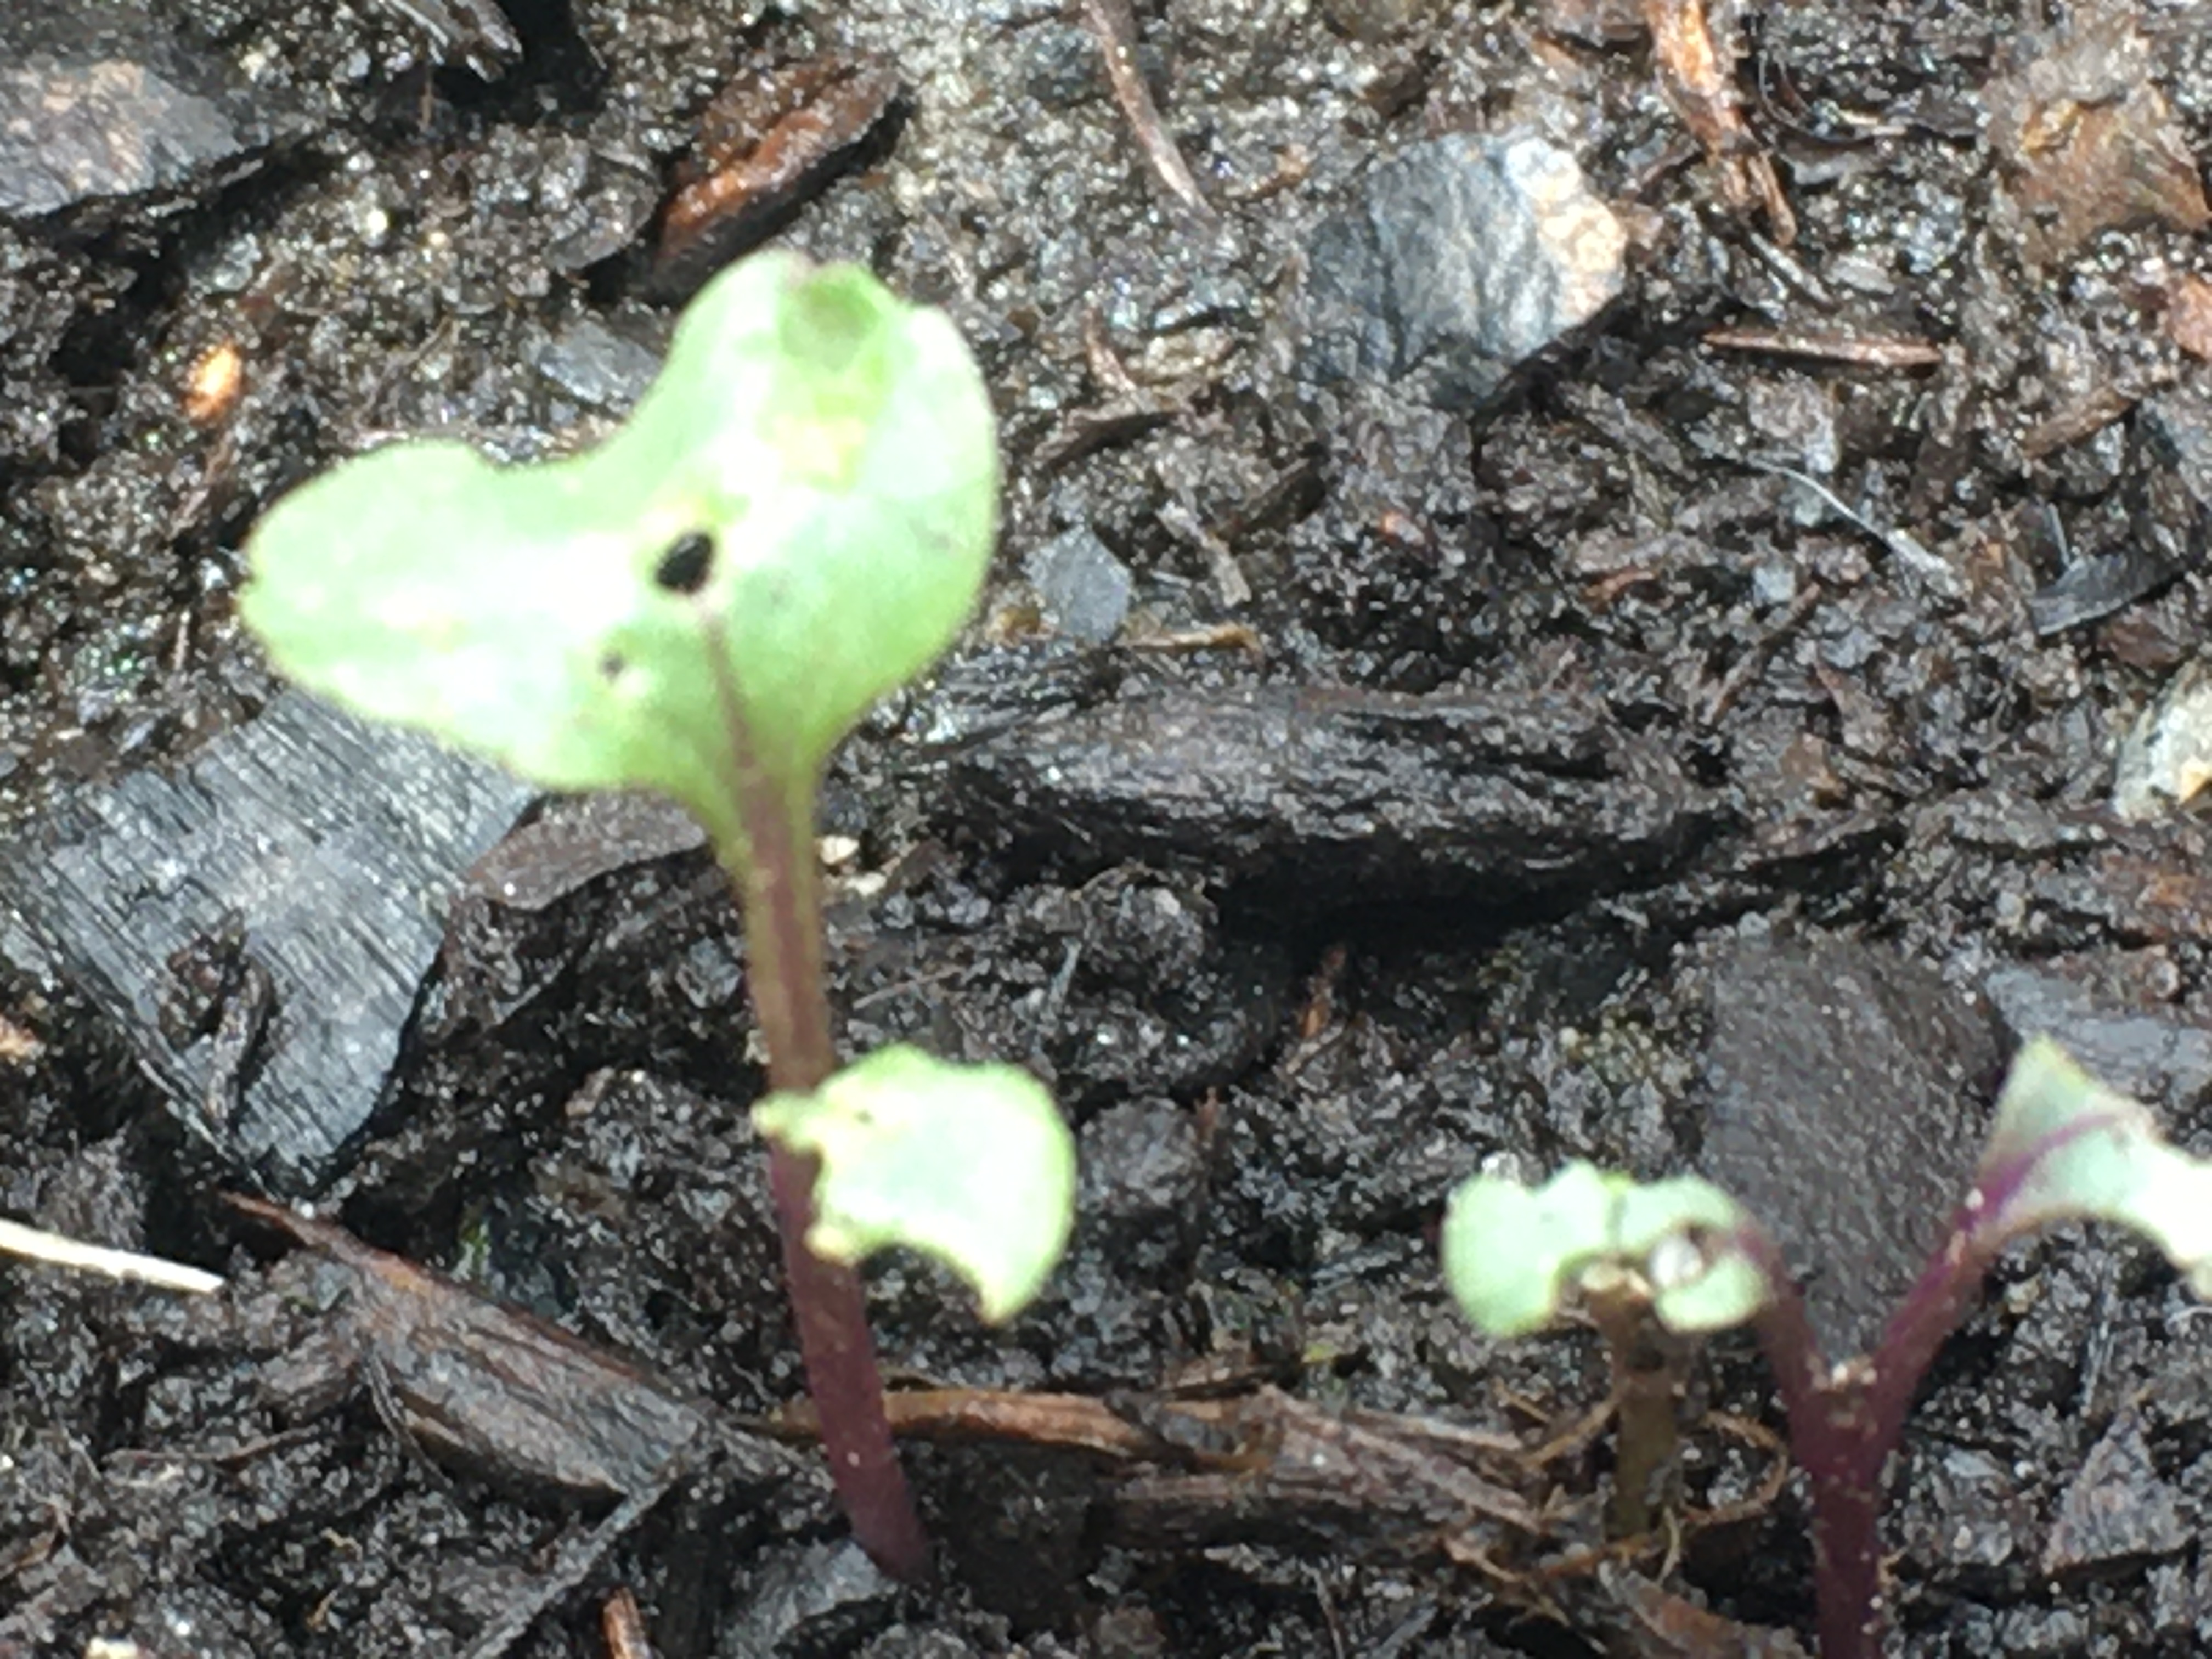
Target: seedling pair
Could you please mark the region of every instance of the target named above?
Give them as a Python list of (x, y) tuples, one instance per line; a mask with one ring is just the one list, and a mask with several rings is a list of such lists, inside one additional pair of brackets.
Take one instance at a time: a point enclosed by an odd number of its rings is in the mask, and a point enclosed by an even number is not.
[(594, 452), (543, 465), (501, 470), (453, 442), (405, 442), (350, 462), (289, 495), (253, 532), (242, 615), (288, 676), (368, 715), (425, 729), (560, 791), (647, 787), (672, 797), (698, 817), (734, 883), (745, 920), (749, 986), (774, 1091), (760, 1106), (790, 1294), (830, 1465), (858, 1538), (885, 1569), (910, 1578), (925, 1570), (927, 1549), (890, 1442), (856, 1262), (882, 1244), (902, 1243), (936, 1255), (973, 1283), (986, 1317), (1006, 1318), (1035, 1296), (1066, 1242), (1074, 1194), (1073, 1139), (1042, 1086), (1012, 1066), (956, 1066), (903, 1047), (838, 1068), (825, 990), (814, 809), (830, 753), (877, 699), (917, 677), (944, 651), (975, 607), (994, 542), (998, 474), (993, 413), (977, 369), (947, 319), (898, 303), (867, 272), (769, 253), (732, 269), (701, 294), (678, 325), (665, 369), (625, 425)]
[(2046, 1039), (2022, 1048), (2010, 1070), (1975, 1177), (1920, 1277), (1892, 1314), (1871, 1352), (1832, 1365), (1817, 1342), (1804, 1301), (1771, 1236), (1725, 1192), (1697, 1176), (1644, 1183), (1576, 1162), (1536, 1189), (1492, 1175), (1473, 1177), (1453, 1194), (1443, 1235), (1446, 1280), (1468, 1316), (1494, 1336), (1525, 1335), (1550, 1323), (1572, 1298), (1635, 1296), (1670, 1330), (1704, 1334), (1749, 1322), (1765, 1351), (1788, 1414), (1792, 1455), (1807, 1474), (1813, 1506), (1821, 1659), (1875, 1659), (1882, 1643), (1880, 1523), (1884, 1466), (1899, 1446), (1915, 1392), (1942, 1346), (1966, 1313), (1989, 1267), (2009, 1242), (2054, 1223), (2093, 1218), (2130, 1226), (2162, 1249), (2200, 1297), (2212, 1297), (2212, 1165), (2172, 1148), (2141, 1104), (2096, 1085)]

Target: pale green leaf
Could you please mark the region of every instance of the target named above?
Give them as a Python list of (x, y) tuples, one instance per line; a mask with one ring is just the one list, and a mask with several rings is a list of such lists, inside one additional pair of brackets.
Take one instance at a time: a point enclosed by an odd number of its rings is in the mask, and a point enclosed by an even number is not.
[(812, 1094), (778, 1093), (755, 1106), (755, 1120), (763, 1133), (785, 1148), (820, 1159), (810, 1246), (828, 1259), (854, 1263), (884, 1246), (903, 1245), (938, 1258), (975, 1287), (983, 1317), (995, 1322), (1009, 1318), (1037, 1295), (1065, 1247), (1073, 1223), (1076, 1176), (1074, 1139), (1046, 1090), (1024, 1070), (1007, 1065), (965, 1066), (943, 1061), (909, 1046), (880, 1050), (835, 1075)]
[(2038, 1037), (2022, 1047), (2009, 1072), (1982, 1164), (1974, 1203), (1982, 1218), (1972, 1229), (1977, 1250), (1991, 1254), (2003, 1241), (2039, 1227), (2069, 1219), (2100, 1219), (2131, 1227), (2156, 1244), (2186, 1277), (2198, 1297), (2212, 1297), (2212, 1163), (2185, 1154), (2166, 1141), (2147, 1108), (2092, 1079), (2053, 1042)]
[[(829, 751), (874, 700), (917, 675), (947, 646), (974, 607), (994, 535), (997, 469), (992, 407), (971, 357), (944, 315), (900, 303), (866, 272), (769, 252), (731, 269), (703, 291), (680, 322), (665, 368), (624, 426), (595, 452), (545, 465), (501, 469), (451, 442), (405, 442), (346, 464), (285, 497), (252, 532), (241, 612), (286, 675), (370, 715), (426, 728), (554, 787), (653, 786), (691, 805), (720, 833), (730, 828), (734, 711), (760, 763), (787, 794), (808, 785)], [(655, 580), (686, 538), (704, 536), (712, 551), (695, 590)]]
[(1717, 1187), (1698, 1177), (1680, 1177), (1645, 1184), (1577, 1160), (1535, 1189), (1499, 1176), (1477, 1176), (1461, 1184), (1449, 1200), (1442, 1238), (1446, 1282), (1467, 1315), (1486, 1332), (1501, 1338), (1525, 1334), (1553, 1323), (1589, 1273), (1628, 1274), (1646, 1291), (1661, 1322), (1679, 1331), (1712, 1330), (1742, 1322), (1763, 1306), (1767, 1289), (1755, 1263), (1732, 1243), (1746, 1220), (1739, 1206)]

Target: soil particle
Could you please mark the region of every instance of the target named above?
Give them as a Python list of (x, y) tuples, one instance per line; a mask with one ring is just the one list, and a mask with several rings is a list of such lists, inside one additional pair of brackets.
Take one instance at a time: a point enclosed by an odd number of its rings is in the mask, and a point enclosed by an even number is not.
[(1919, 1276), (1972, 1180), (1985, 1111), (2000, 1066), (1990, 1018), (1927, 969), (1877, 948), (1835, 940), (1752, 938), (1723, 952), (1712, 981), (1713, 1022), (1704, 1080), (1711, 1099), (1702, 1163), (1705, 1172), (1742, 1200), (1771, 1231), (1801, 1276), (1814, 1329), (1832, 1360), (1869, 1351), (1901, 1297)]
[(1025, 570), (1037, 593), (1044, 621), (1065, 637), (1090, 645), (1103, 644), (1119, 632), (1129, 607), (1132, 588), (1131, 574), (1096, 535), (1079, 526), (1042, 545), (1030, 559)]
[(635, 404), (659, 368), (659, 354), (643, 342), (617, 331), (595, 318), (585, 316), (544, 340), (538, 349), (533, 365), (555, 387), (584, 409), (622, 414)]
[(505, 62), (521, 54), (524, 44), (496, 0), (379, 0), (385, 10), (418, 27), (427, 38), (434, 56), (440, 61), (464, 61), (480, 76), (493, 77)]
[(173, 40), (135, 6), (13, 8), (0, 26), (0, 219), (33, 220), (95, 204), (110, 217), (126, 201), (141, 213), (172, 210), (252, 170), (281, 134), (298, 135), (301, 125), (282, 101), (253, 87), (225, 56)]
[(2212, 1097), (2212, 1033), (2200, 1024), (2175, 1018), (2171, 1010), (2138, 991), (2134, 1006), (2114, 1006), (2091, 988), (2063, 974), (2024, 966), (1998, 970), (1985, 981), (1988, 995), (2016, 1042), (2039, 1033), (2053, 1036), (2086, 1067), (2112, 1087), (2138, 1096), (2200, 1103)]
[(637, 792), (611, 792), (590, 796), (551, 799), (500, 840), (468, 872), (471, 896), (481, 902), (515, 910), (540, 911), (605, 874), (702, 848), (706, 834), (687, 813), (664, 798)]
[(2139, 1415), (2123, 1411), (2092, 1449), (2062, 1501), (2058, 1521), (2045, 1547), (2041, 1565), (2045, 1571), (2063, 1573), (2134, 1555), (2163, 1555), (2177, 1552), (2193, 1534), (2180, 1497), (2160, 1476)]
[[(1082, 1224), (1099, 1226), (1115, 1255), (1143, 1267), (1146, 1259), (1188, 1247), (1206, 1182), (1206, 1131), (1192, 1115), (1166, 1099), (1128, 1101), (1107, 1109), (1085, 1126), (1080, 1143)], [(1152, 1271), (1165, 1264), (1155, 1260)]]
[(855, 1545), (844, 1541), (785, 1548), (770, 1556), (757, 1571), (748, 1598), (720, 1632), (717, 1651), (730, 1656), (801, 1656), (825, 1650), (843, 1650), (882, 1628), (893, 1615), (899, 1598), (898, 1587), (879, 1572)]
[(1532, 133), (1486, 138), (1462, 133), (1417, 146), (1366, 177), (1358, 203), (1317, 229), (1309, 263), (1304, 372), (1318, 381), (1384, 380), (1415, 401), (1458, 411), (1481, 405), (1522, 362), (1599, 313), (1620, 292), (1626, 236), (1611, 210), (1589, 191), (1571, 156)]

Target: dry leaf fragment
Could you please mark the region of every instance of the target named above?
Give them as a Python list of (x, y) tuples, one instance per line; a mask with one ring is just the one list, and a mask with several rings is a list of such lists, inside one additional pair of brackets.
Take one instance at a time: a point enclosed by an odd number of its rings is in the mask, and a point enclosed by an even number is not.
[(1748, 130), (1732, 82), (1736, 58), (1732, 34), (1717, 43), (1708, 24), (1705, 0), (1645, 0), (1644, 18), (1651, 34), (1662, 83), (1669, 100), (1718, 170), (1724, 200), (1739, 212), (1756, 204), (1765, 212), (1777, 240), (1786, 246), (1795, 239), (1796, 222), (1770, 158)]
[(2212, 361), (2212, 283), (2195, 275), (2185, 275), (2176, 281), (2169, 292), (2165, 325), (2168, 337), (2184, 350), (2201, 359)]
[(2047, 38), (2039, 56), (1988, 89), (1991, 146), (2011, 178), (2011, 196), (2027, 220), (2025, 252), (2038, 264), (2063, 260), (2100, 232), (2154, 221), (2191, 233), (2212, 222), (2194, 160), (2164, 95), (2149, 82), (2152, 65), (2148, 43), (2125, 20), (2105, 16)]

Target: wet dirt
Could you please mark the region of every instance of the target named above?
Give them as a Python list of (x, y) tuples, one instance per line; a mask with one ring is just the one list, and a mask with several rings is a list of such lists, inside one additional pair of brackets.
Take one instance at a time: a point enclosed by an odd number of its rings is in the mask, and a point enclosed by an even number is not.
[[(938, 680), (876, 716), (836, 767), (823, 827), (845, 839), (830, 952), (848, 1052), (896, 1038), (1031, 1065), (1078, 1122), (1086, 1164), (1076, 1246), (1038, 1307), (993, 1332), (925, 1265), (895, 1258), (870, 1275), (885, 1365), (905, 1381), (1135, 1401), (1172, 1389), (1433, 1418), (1535, 1443), (1579, 1421), (1607, 1388), (1594, 1338), (1490, 1344), (1452, 1314), (1434, 1260), (1443, 1195), (1486, 1158), (1537, 1175), (1576, 1155), (1653, 1173), (1698, 1164), (1716, 1108), (1715, 1031), (1735, 1056), (1855, 1046), (1813, 990), (1838, 939), (1905, 1004), (1937, 976), (2013, 1037), (2047, 1026), (2149, 1098), (2185, 1145), (2212, 1139), (2208, 834), (2185, 806), (2112, 811), (2122, 739), (2199, 653), (2208, 609), (2206, 374), (2179, 324), (2209, 264), (2192, 161), (2212, 147), (2212, 36), (2184, 9), (2086, 9), (2037, 33), (2012, 6), (1825, 1), (1749, 10), (1734, 72), (1678, 94), (1636, 9), (1408, 0), (1139, 0), (1133, 62), (1204, 206), (1189, 202), (1116, 98), (1097, 31), (1116, 9), (1047, 0), (873, 0), (787, 9), (673, 0), (156, 1), (141, 11), (201, 148), (94, 156), (68, 202), (1, 193), (0, 817), (12, 842), (259, 714), (276, 689), (231, 615), (245, 528), (289, 483), (394, 433), (455, 432), (518, 459), (590, 443), (635, 397), (672, 324), (665, 204), (714, 176), (718, 252), (764, 240), (867, 263), (960, 321), (994, 386), (1009, 459), (1002, 557), (988, 617)], [(384, 1655), (464, 1651), (607, 1505), (512, 1467), (446, 1471), (397, 1437), (365, 1384), (289, 1389), (343, 1292), (216, 1197), (249, 1176), (146, 1073), (96, 994), (0, 930), (0, 1212), (228, 1273), (218, 1310), (13, 1264), (0, 1271), (0, 1654)], [(367, 1133), (324, 1172), (323, 1206), (371, 1244), (445, 1270), (648, 1368), (677, 1398), (757, 1419), (799, 1392), (757, 1139), (741, 939), (719, 874), (679, 834), (556, 826), (458, 903)], [(1537, 1466), (1469, 1465), (1555, 1517), (1558, 1538), (1448, 1549), (1416, 1481), (1379, 1478), (1304, 1506), (1231, 1468), (1128, 1474), (1079, 1450), (970, 1437), (909, 1452), (944, 1566), (936, 1587), (900, 1591), (851, 1556), (817, 1478), (704, 1458), (514, 1650), (598, 1655), (604, 1589), (629, 1583), (662, 1655), (1472, 1656), (1654, 1651), (1613, 1573), (1515, 1578), (1581, 1540), (1608, 1463), (1603, 1436)], [(1929, 1381), (1892, 1480), (1897, 1650), (1912, 1656), (2194, 1654), (2211, 1647), (2212, 1328), (2152, 1255), (2106, 1237), (2016, 1250)], [(1620, 228), (1611, 305), (1480, 390), (1392, 317), (1376, 356), (1314, 351), (1313, 250), (1432, 196), (1402, 182), (1468, 133), (1494, 179), (1530, 137), (1571, 155)], [(1759, 1507), (1778, 1413), (1748, 1343), (1717, 1341), (1693, 1370), (1686, 1541), (1664, 1582), (1737, 1620), (1808, 1629), (1810, 1553), (1796, 1491)], [(693, 152), (717, 94), (826, 62), (891, 66), (900, 89), (727, 159)], [(1039, 550), (1080, 535), (1127, 573), (1127, 617), (1073, 638), (1024, 579)], [(1773, 158), (1794, 240), (1742, 157), (1701, 148), (1733, 121)], [(1794, 964), (1715, 1010), (1771, 951)], [(1814, 477), (1865, 522), (1851, 523), (1776, 467)], [(1869, 1076), (1958, 1076), (1887, 1055)]]

